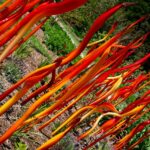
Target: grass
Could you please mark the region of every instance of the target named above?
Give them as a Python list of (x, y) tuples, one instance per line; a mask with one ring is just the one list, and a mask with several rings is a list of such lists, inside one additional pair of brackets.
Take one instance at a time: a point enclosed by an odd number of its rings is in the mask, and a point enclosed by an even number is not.
[(18, 66), (13, 62), (9, 61), (11, 62), (8, 62), (5, 64), (4, 71), (6, 77), (8, 81), (12, 83), (16, 83), (22, 76), (22, 73)]
[(29, 56), (30, 56), (31, 52), (32, 52), (32, 48), (34, 49), (42, 55), (49, 61), (51, 61), (51, 57), (49, 53), (48, 52), (48, 51), (40, 42), (37, 37), (33, 35), (30, 39), (20, 46), (21, 47), (17, 49), (14, 53), (14, 55), (16, 58), (23, 59)]
[(28, 41), (21, 45), (14, 53), (14, 55), (16, 58), (23, 59), (29, 56), (30, 56), (31, 52), (31, 47), (30, 49), (29, 44), (30, 40), (28, 40)]
[(60, 26), (52, 20), (48, 20), (43, 27), (43, 29), (45, 36), (45, 43), (49, 50), (53, 50), (52, 51), (57, 53), (57, 55), (64, 55), (68, 53), (74, 49), (75, 48), (71, 41), (67, 35), (61, 28), (62, 27), (58, 27)]
[(51, 60), (51, 57), (47, 50), (46, 50), (44, 46), (43, 48), (43, 46), (40, 42), (36, 36), (33, 36), (30, 38), (31, 42), (31, 47), (32, 47), (37, 51), (44, 56), (49, 60)]

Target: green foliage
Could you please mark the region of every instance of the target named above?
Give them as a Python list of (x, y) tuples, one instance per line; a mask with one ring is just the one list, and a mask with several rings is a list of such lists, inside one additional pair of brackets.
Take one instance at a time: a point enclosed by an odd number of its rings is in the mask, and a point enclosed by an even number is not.
[(15, 150), (27, 150), (27, 148), (26, 144), (20, 141), (18, 142), (16, 142), (15, 145)]
[(18, 140), (18, 138), (22, 137), (26, 138), (30, 138), (29, 137), (27, 133), (19, 132), (21, 131), (17, 131), (12, 135), (11, 139), (14, 140)]
[(56, 130), (61, 124), (61, 122), (59, 121), (53, 123), (52, 131)]
[(149, 137), (146, 139), (141, 143), (137, 146), (138, 147), (134, 149), (136, 150), (150, 150), (150, 144), (149, 140), (150, 142), (150, 137)]
[(31, 49), (29, 45), (30, 41), (29, 39), (28, 41), (27, 41), (20, 46), (14, 53), (14, 55), (16, 58), (23, 59), (29, 56), (30, 56), (31, 52)]
[(128, 104), (134, 102), (139, 95), (140, 94), (136, 93), (132, 95), (128, 98), (127, 103)]
[(78, 56), (70, 63), (73, 64), (74, 64), (78, 62), (81, 58), (82, 57)]
[[(136, 5), (133, 7), (131, 7), (127, 8), (126, 13), (126, 17), (127, 15), (128, 19), (133, 21), (137, 19), (143, 15), (146, 15), (150, 13), (150, 7), (149, 3), (150, 1), (148, 0), (141, 0), (143, 1), (139, 0), (134, 1), (132, 0), (125, 0), (128, 2), (136, 2)], [(124, 0), (118, 0), (118, 2), (124, 2)], [(134, 18), (130, 15), (133, 14), (134, 16)]]
[[(148, 150), (148, 146), (150, 149), (150, 138), (145, 139), (142, 143), (141, 142), (138, 146), (137, 145), (135, 149), (138, 150)], [(148, 119), (150, 114), (150, 112), (148, 113), (143, 116), (129, 127), (125, 130), (128, 132), (130, 132), (131, 129), (136, 126), (140, 123), (143, 122), (143, 121)], [(144, 129), (135, 135), (134, 136), (131, 140), (130, 142), (131, 144), (137, 141), (137, 139), (139, 139), (146, 131), (150, 130), (150, 126), (146, 126)]]
[[(78, 9), (75, 10), (68, 13), (62, 15), (62, 18), (66, 21), (73, 27), (75, 32), (79, 37), (83, 37), (88, 29), (89, 29), (95, 19), (101, 14), (109, 8), (113, 6), (118, 3), (118, 0), (108, 1), (110, 0), (89, 0), (86, 4)], [(122, 10), (120, 10), (115, 14), (106, 22), (104, 27), (101, 30), (100, 28), (101, 33), (103, 31), (108, 31), (109, 27), (110, 29), (110, 24), (113, 24), (115, 21), (120, 20), (124, 17), (124, 13), (122, 13)]]
[[(132, 22), (138, 19), (142, 16), (150, 14), (150, 4), (149, 6), (150, 1), (148, 0), (136, 0), (136, 5), (132, 7), (130, 7), (126, 9), (126, 13), (124, 15), (126, 19), (126, 22), (129, 23), (129, 21)], [(149, 31), (150, 29), (150, 19), (148, 19), (138, 25), (134, 31), (133, 33), (132, 31), (130, 38), (134, 38), (139, 36)], [(138, 56), (139, 54), (140, 53), (144, 53), (144, 54), (148, 52), (150, 52), (149, 46), (150, 38), (147, 38), (146, 43), (145, 41), (144, 46), (140, 47), (138, 51), (136, 53), (138, 52)], [(126, 1), (130, 2), (134, 2), (131, 0), (126, 0)], [(119, 2), (124, 2), (124, 0), (119, 0)], [(122, 24), (124, 24), (123, 22)]]
[(15, 83), (21, 78), (22, 74), (21, 70), (19, 68), (15, 63), (10, 61), (11, 62), (8, 62), (5, 64), (4, 71), (6, 77), (9, 82), (14, 83)]
[(110, 150), (110, 148), (107, 143), (108, 142), (98, 142), (100, 143), (96, 143), (96, 145), (88, 149), (91, 150)]
[(60, 148), (61, 146), (61, 150), (74, 150), (74, 144), (69, 135), (67, 135), (62, 139), (61, 140), (58, 144)]
[(49, 64), (50, 64), (50, 61), (47, 59), (43, 60), (42, 60), (39, 65), (38, 67), (40, 68)]
[(59, 24), (58, 26), (56, 22), (55, 24), (53, 20), (48, 20), (43, 27), (43, 28), (45, 35), (45, 44), (47, 45), (48, 49), (53, 51), (57, 53), (59, 55), (64, 55), (68, 53), (74, 49), (74, 46), (67, 35), (66, 34), (59, 26)]
[[(149, 111), (148, 113), (147, 113), (135, 122), (132, 123), (130, 127), (126, 128), (124, 131), (124, 133), (120, 132), (120, 136), (124, 136), (125, 135), (121, 135), (125, 133), (125, 134), (130, 133), (130, 132), (134, 127), (138, 126), (138, 124), (142, 123), (144, 121), (148, 120), (150, 113)], [(122, 110), (129, 104), (133, 102), (139, 97), (140, 97), (140, 93), (136, 93), (132, 95), (127, 99), (127, 100), (117, 107), (118, 110)], [(148, 138), (143, 141), (143, 142), (136, 146), (135, 150), (148, 150), (150, 147), (150, 138)], [(131, 140), (130, 143), (131, 144), (137, 141), (137, 139), (139, 139), (146, 131), (150, 130), (150, 126), (146, 126), (144, 129), (135, 135), (134, 136)], [(148, 88), (146, 86), (144, 91)], [(142, 90), (142, 94), (144, 93)]]
[(5, 0), (1, 0), (0, 3), (1, 5), (4, 1), (5, 3)]
[(70, 12), (63, 15), (62, 14), (63, 19), (70, 23), (71, 26), (75, 29), (75, 33), (79, 36), (80, 36), (80, 37), (84, 35), (84, 34), (90, 26), (94, 20), (98, 15), (99, 13), (100, 15), (100, 5), (99, 0), (93, 0), (95, 1), (89, 0), (88, 3), (87, 3), (83, 6), (75, 10)]
[(40, 53), (44, 56), (49, 60), (51, 60), (50, 54), (48, 52), (43, 46), (44, 45), (41, 45), (40, 41), (36, 38), (38, 37), (33, 36), (30, 38), (31, 44), (31, 46)]
[(27, 145), (19, 139), (22, 137), (25, 138), (29, 138), (29, 137), (27, 133), (19, 132), (21, 131), (16, 131), (11, 138), (11, 140), (12, 140), (14, 144), (15, 150), (27, 150)]
[[(117, 21), (119, 22), (118, 26), (116, 30), (116, 31), (120, 30), (127, 25), (134, 21), (138, 19), (142, 16), (150, 13), (150, 8), (149, 1), (145, 0), (142, 1), (140, 0), (135, 1), (131, 0), (111, 0), (113, 1), (107, 0), (89, 0), (86, 4), (78, 9), (62, 15), (62, 18), (70, 24), (73, 28), (75, 33), (80, 37), (84, 37), (85, 34), (95, 19), (106, 10), (115, 5), (122, 2), (134, 2), (138, 3), (134, 6), (125, 8), (120, 10), (113, 15), (98, 32), (93, 38), (93, 40), (97, 40), (101, 39), (101, 35), (99, 35), (104, 33), (102, 32), (107, 32), (110, 28), (113, 23)], [(137, 26), (135, 31), (132, 32), (127, 38), (130, 40), (134, 39), (149, 31), (150, 27), (150, 19), (149, 21), (147, 20)], [(140, 48), (135, 54), (139, 53), (138, 55), (141, 53), (145, 53), (149, 52), (149, 47), (148, 43), (150, 42), (150, 38), (149, 37), (146, 41), (145, 46)]]
[(20, 48), (19, 48), (15, 51), (14, 56), (17, 58), (23, 59), (29, 56), (30, 56), (31, 52), (32, 52), (31, 47), (35, 49), (37, 51), (42, 55), (46, 57), (48, 60), (49, 61), (51, 61), (51, 57), (47, 50), (45, 49), (36, 36), (32, 36), (30, 39), (20, 46)]
[[(148, 85), (146, 86), (141, 90), (128, 97), (128, 99), (120, 104), (120, 105), (117, 106), (117, 110), (121, 111), (122, 110), (126, 107), (131, 103), (133, 102), (140, 97), (147, 91), (150, 89), (150, 86)], [(126, 128), (123, 133), (121, 131), (119, 135), (120, 137), (124, 136), (123, 134), (131, 133), (129, 132), (135, 127), (139, 125), (137, 124), (143, 123), (141, 122), (145, 121), (149, 119), (150, 112), (147, 113), (135, 122), (133, 121), (130, 127)], [(143, 142), (136, 146), (135, 150), (149, 150), (150, 146), (150, 138), (148, 138), (143, 141)], [(143, 130), (138, 133), (131, 139), (130, 144), (132, 144), (138, 140), (136, 139), (139, 139), (144, 133), (145, 132), (149, 130), (150, 130), (150, 126), (146, 126)], [(140, 68), (141, 70), (138, 70), (134, 72), (133, 76), (131, 76), (131, 80), (133, 78), (135, 78), (141, 74), (141, 73), (142, 68)], [(126, 84), (121, 84), (121, 85), (120, 87), (126, 86), (124, 85)], [(145, 84), (147, 82), (146, 80)], [(132, 63), (131, 61), (130, 63)]]
[(33, 116), (41, 112), (50, 106), (50, 102), (49, 104), (48, 102), (44, 104), (37, 109), (32, 115)]

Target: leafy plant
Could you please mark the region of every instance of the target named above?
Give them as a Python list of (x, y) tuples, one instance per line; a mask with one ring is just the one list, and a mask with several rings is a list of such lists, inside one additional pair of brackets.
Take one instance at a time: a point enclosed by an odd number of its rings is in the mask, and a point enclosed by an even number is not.
[(47, 45), (48, 49), (49, 49), (55, 52), (59, 55), (64, 55), (68, 53), (73, 49), (74, 49), (74, 45), (71, 42), (69, 38), (63, 30), (55, 23), (53, 23), (53, 20), (48, 20), (43, 27), (43, 28), (45, 35), (45, 44)]
[(27, 150), (27, 147), (25, 143), (20, 142), (16, 142), (15, 145), (15, 150)]

